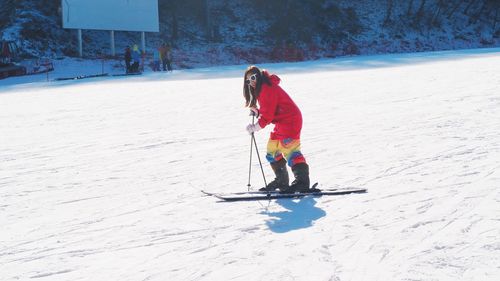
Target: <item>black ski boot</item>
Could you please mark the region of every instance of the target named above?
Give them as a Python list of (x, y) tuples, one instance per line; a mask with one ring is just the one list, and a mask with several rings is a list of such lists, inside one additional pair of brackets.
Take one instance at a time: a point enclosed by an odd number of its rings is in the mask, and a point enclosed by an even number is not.
[(295, 179), (289, 187), (285, 189), (280, 189), (282, 194), (283, 193), (292, 193), (299, 192), (303, 193), (307, 192), (311, 192), (310, 186), (309, 171), (309, 166), (305, 163), (300, 163), (293, 166), (292, 169)]
[(259, 189), (259, 191), (273, 191), (277, 189), (281, 190), (289, 187), (289, 178), (287, 169), (286, 165), (287, 163), (286, 161), (283, 157), (282, 159), (276, 162), (270, 164), (275, 174), (276, 178), (267, 185), (267, 187), (262, 187), (264, 188)]

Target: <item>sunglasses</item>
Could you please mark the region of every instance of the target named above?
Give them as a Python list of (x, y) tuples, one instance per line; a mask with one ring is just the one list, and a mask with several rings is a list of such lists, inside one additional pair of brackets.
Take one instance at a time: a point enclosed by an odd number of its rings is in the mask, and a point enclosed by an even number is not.
[(252, 81), (256, 81), (257, 77), (257, 74), (254, 74), (250, 76), (250, 79), (246, 79), (245, 82), (248, 86), (251, 82)]

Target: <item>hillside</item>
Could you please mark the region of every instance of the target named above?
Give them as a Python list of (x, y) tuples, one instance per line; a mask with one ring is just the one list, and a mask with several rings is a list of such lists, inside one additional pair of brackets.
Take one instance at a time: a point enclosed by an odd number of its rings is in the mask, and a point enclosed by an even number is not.
[[(490, 0), (460, 0), (444, 1), (438, 0), (384, 1), (366, 0), (354, 1), (311, 0), (307, 1), (291, 0), (277, 0), (273, 1), (257, 0), (250, 3), (246, 1), (212, 0), (159, 0), (160, 22), (160, 33), (147, 33), (148, 52), (159, 42), (166, 41), (174, 46), (174, 62), (177, 68), (227, 64), (308, 60), (320, 58), (362, 54), (375, 54), (472, 48), (500, 46), (500, 1)], [(2, 38), (15, 40), (22, 45), (26, 55), (56, 57), (77, 55), (76, 31), (61, 29), (60, 1), (44, 0), (27, 0), (23, 1), (3, 0), (1, 30)], [(109, 54), (109, 33), (105, 31), (84, 31), (84, 56), (95, 59)], [(140, 42), (140, 33), (116, 32), (115, 37), (118, 53), (128, 44)]]

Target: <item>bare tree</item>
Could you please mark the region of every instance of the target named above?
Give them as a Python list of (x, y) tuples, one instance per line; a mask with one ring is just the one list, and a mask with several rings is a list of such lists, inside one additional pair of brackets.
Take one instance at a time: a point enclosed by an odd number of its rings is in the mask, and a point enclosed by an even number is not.
[(178, 15), (177, 8), (177, 4), (175, 3), (173, 3), (171, 9), (172, 17), (171, 32), (171, 39), (174, 41), (178, 39), (179, 31), (179, 27), (177, 13)]
[(413, 4), (413, 0), (410, 0), (409, 3), (407, 11), (407, 16), (410, 16), (411, 14)]
[(425, 12), (425, 5), (427, 0), (422, 0), (420, 6), (415, 15), (414, 23), (419, 24), (424, 16)]
[(488, 12), (486, 13), (489, 15), (491, 15), (492, 21), (492, 36), (493, 38), (496, 34), (497, 23), (499, 19), (500, 2), (497, 0), (485, 0), (485, 5), (487, 6), (486, 8)]
[(393, 6), (393, 0), (387, 0), (387, 9), (386, 16), (384, 20), (384, 25), (386, 25), (390, 23), (391, 21)]
[(211, 30), (212, 30), (211, 25), (211, 16), (210, 11), (209, 0), (203, 0), (204, 17), (205, 25), (206, 31), (205, 29), (207, 40), (211, 41), (210, 40), (213, 38)]
[(478, 2), (478, 0), (471, 0), (464, 10), (464, 14), (466, 14), (467, 15), (469, 10), (472, 6)]
[(431, 24), (435, 24), (436, 23), (438, 18), (440, 15), (440, 14), (444, 8), (445, 1), (441, 0), (439, 0), (437, 9), (433, 16), (431, 20)]
[(472, 23), (476, 23), (479, 19), (483, 13), (483, 12), (485, 9), (487, 5), (487, 1), (483, 1), (482, 5), (481, 6), (477, 11), (472, 17)]
[(179, 12), (178, 5), (179, 7), (179, 0), (159, 0), (159, 6), (160, 18), (162, 21), (162, 32), (161, 36), (167, 36), (167, 32), (168, 30), (170, 33), (169, 38), (174, 41), (178, 39), (179, 33), (179, 26), (178, 22)]
[(448, 18), (451, 18), (458, 9), (462, 4), (464, 2), (460, 1), (456, 1), (458, 2), (451, 8), (449, 13), (448, 14)]
[(10, 23), (10, 22), (15, 16), (16, 1), (14, 0), (3, 0), (3, 2), (1, 6), (0, 7), (0, 29), (2, 29)]
[(493, 34), (497, 33), (496, 32), (496, 25), (499, 19), (499, 15), (500, 5), (496, 5), (495, 16), (493, 23), (492, 35)]

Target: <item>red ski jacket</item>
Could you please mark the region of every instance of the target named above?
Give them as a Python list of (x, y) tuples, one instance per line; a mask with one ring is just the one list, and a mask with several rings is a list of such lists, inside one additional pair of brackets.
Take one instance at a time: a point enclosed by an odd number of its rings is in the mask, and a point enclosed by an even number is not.
[(257, 99), (259, 106), (260, 119), (257, 122), (262, 129), (270, 123), (275, 124), (275, 127), (271, 134), (271, 139), (276, 140), (281, 140), (289, 138), (296, 139), (300, 139), (300, 134), (302, 126), (302, 116), (298, 107), (286, 92), (279, 86), (280, 78), (276, 75), (263, 71), (262, 74), (267, 76), (270, 79), (272, 86), (262, 82), (261, 92)]

